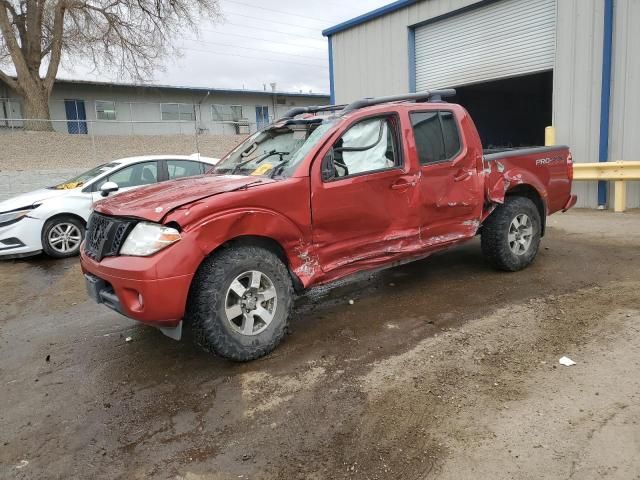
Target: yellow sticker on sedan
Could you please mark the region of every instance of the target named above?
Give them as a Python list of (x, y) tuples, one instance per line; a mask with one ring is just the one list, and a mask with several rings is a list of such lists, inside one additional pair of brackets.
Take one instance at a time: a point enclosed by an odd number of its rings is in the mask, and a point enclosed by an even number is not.
[(59, 190), (64, 190), (77, 188), (83, 184), (83, 182), (71, 182), (69, 183), (61, 184), (56, 186), (55, 188)]
[(273, 168), (273, 164), (269, 163), (266, 163), (261, 165), (252, 172), (251, 175), (254, 176), (262, 175)]

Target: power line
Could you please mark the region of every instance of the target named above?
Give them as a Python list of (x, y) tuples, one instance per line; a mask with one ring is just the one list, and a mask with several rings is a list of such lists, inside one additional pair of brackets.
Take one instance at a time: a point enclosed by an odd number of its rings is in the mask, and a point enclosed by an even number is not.
[[(280, 31), (271, 29), (267, 29), (260, 27), (227, 21), (226, 20), (225, 24), (233, 25), (234, 26), (244, 28), (250, 28), (256, 30), (260, 30), (268, 32), (297, 37), (307, 39), (307, 40), (322, 41), (322, 38), (313, 38), (308, 35), (304, 35), (297, 33), (293, 33)], [(253, 18), (252, 16), (248, 18)]]
[[(296, 28), (303, 29), (315, 32), (318, 34), (321, 32), (321, 27), (310, 27), (301, 25), (297, 25), (292, 23), (282, 22), (268, 19), (268, 24), (278, 24), (290, 27)], [(243, 14), (232, 12), (229, 13), (232, 15), (243, 17), (259, 21), (264, 23), (266, 18), (262, 18)]]
[(305, 55), (302, 55), (290, 53), (284, 53), (266, 49), (262, 49), (254, 47), (245, 47), (237, 45), (221, 43), (188, 38), (184, 37), (183, 39), (189, 41), (195, 42), (226, 47), (237, 48), (255, 51), (260, 51), (274, 54), (292, 56), (322, 61), (322, 58)]
[(229, 56), (245, 58), (254, 59), (265, 61), (269, 61), (277, 63), (287, 63), (300, 65), (318, 68), (323, 69), (328, 69), (328, 66), (324, 66), (316, 64), (312, 64), (300, 62), (290, 61), (277, 59), (273, 59), (262, 57), (251, 56), (233, 53), (229, 53), (210, 50), (206, 50), (198, 49), (187, 47), (180, 47), (185, 50), (205, 53), (213, 55), (225, 55)]
[[(265, 38), (260, 37), (256, 37), (248, 35), (238, 34), (224, 31), (209, 29), (201, 29), (201, 30), (219, 34), (251, 39), (258, 40), (269, 43), (279, 44), (287, 46), (291, 46), (291, 43), (274, 40), (270, 40)], [(296, 45), (298, 46), (310, 49), (318, 50), (322, 51), (326, 53), (327, 49), (326, 45), (323, 47), (319, 47), (308, 45)], [(308, 39), (316, 41), (316, 39)]]
[(280, 10), (262, 7), (257, 5), (251, 4), (246, 3), (235, 0), (225, 0), (225, 3), (232, 3), (253, 8), (286, 15), (299, 17), (308, 19), (324, 23), (325, 22), (333, 22), (338, 20), (322, 19), (315, 17), (292, 13)]

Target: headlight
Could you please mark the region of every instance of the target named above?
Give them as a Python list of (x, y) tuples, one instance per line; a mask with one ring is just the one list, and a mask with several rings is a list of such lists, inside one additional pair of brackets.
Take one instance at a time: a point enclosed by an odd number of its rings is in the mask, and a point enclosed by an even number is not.
[(8, 225), (16, 222), (28, 214), (34, 209), (40, 205), (36, 205), (32, 206), (24, 207), (6, 212), (0, 214), (0, 226)]
[(179, 232), (174, 228), (163, 226), (155, 223), (143, 222), (139, 222), (133, 229), (127, 237), (120, 251), (120, 255), (143, 256), (148, 256), (180, 240), (181, 236)]

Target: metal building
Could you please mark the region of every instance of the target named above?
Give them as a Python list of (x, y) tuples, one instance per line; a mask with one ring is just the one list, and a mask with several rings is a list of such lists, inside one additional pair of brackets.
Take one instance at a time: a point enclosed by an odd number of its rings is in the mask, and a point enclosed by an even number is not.
[[(204, 133), (233, 135), (254, 132), (280, 116), (294, 106), (307, 106), (325, 103), (329, 100), (326, 94), (264, 90), (227, 89), (208, 87), (189, 87), (133, 84), (75, 80), (56, 80), (49, 102), (52, 125), (55, 130), (63, 133), (101, 135), (143, 135)], [(24, 124), (22, 99), (0, 80), (0, 135), (3, 131), (22, 128)]]
[[(614, 160), (640, 160), (640, 29), (633, 26), (640, 24), (640, 0), (400, 0), (326, 30), (322, 33), (328, 37), (332, 102), (341, 103), (368, 96), (376, 96), (454, 86), (458, 93), (454, 101), (465, 106), (475, 119), (485, 146), (519, 146), (543, 144), (545, 126), (555, 126), (557, 143), (569, 144), (576, 162), (592, 162)], [(579, 196), (578, 206), (593, 207), (608, 202), (607, 185), (581, 181), (573, 187)], [(640, 208), (640, 182), (630, 182), (627, 195), (627, 208)]]

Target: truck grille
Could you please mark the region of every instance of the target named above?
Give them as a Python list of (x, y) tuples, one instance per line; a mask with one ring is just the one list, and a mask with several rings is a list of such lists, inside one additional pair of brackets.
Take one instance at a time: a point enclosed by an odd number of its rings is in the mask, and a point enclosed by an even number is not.
[(136, 224), (135, 220), (106, 216), (93, 212), (90, 217), (87, 225), (84, 248), (86, 255), (100, 262), (104, 257), (117, 255), (127, 235)]

